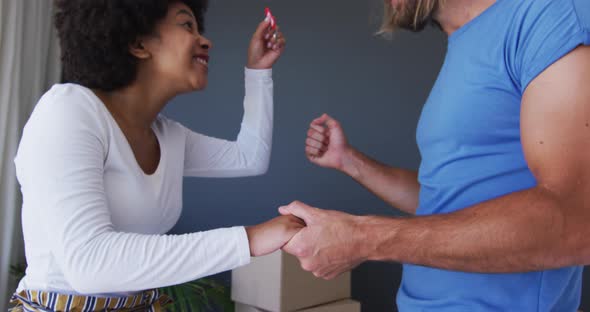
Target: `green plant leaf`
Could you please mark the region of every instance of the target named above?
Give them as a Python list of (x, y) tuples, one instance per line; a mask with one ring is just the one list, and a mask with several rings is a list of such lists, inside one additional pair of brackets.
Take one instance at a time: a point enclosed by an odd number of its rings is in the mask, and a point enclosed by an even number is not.
[(228, 288), (212, 279), (203, 278), (198, 280), (193, 281), (178, 285), (161, 288), (161, 292), (171, 297), (175, 302), (165, 308), (170, 312), (203, 312), (210, 311), (214, 309), (222, 309), (222, 311), (233, 311), (234, 304), (231, 300)]
[(26, 266), (25, 264), (20, 264), (16, 265), (11, 265), (10, 268), (10, 275), (17, 280), (19, 280), (23, 278), (25, 276)]
[(217, 307), (222, 309), (222, 311), (234, 311), (234, 304), (229, 295), (223, 288), (222, 290), (216, 289), (210, 289), (207, 295), (214, 303), (215, 301), (216, 307)]

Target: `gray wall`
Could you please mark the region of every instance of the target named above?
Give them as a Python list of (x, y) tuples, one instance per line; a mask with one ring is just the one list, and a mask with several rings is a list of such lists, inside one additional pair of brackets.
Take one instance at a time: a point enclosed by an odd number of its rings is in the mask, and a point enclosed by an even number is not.
[[(180, 233), (237, 225), (250, 225), (265, 221), (277, 215), (276, 208), (297, 199), (318, 207), (336, 209), (355, 214), (398, 215), (396, 211), (382, 202), (344, 175), (309, 164), (304, 155), (304, 143), (308, 122), (326, 111), (341, 121), (352, 145), (373, 157), (389, 164), (416, 169), (420, 161), (415, 139), (415, 130), (420, 111), (442, 63), (446, 47), (446, 38), (434, 29), (421, 34), (399, 33), (391, 42), (372, 36), (380, 19), (380, 0), (363, 1), (313, 0), (284, 1), (213, 0), (207, 15), (207, 35), (214, 43), (211, 55), (209, 87), (206, 91), (179, 97), (167, 107), (166, 114), (197, 131), (210, 135), (233, 140), (238, 133), (242, 116), (243, 76), (247, 46), (252, 33), (263, 16), (263, 7), (271, 8), (288, 40), (287, 51), (274, 69), (275, 93), (275, 127), (272, 159), (269, 173), (263, 177), (232, 179), (185, 179), (183, 217), (173, 232)], [(396, 292), (401, 273), (399, 264), (365, 263), (353, 272), (353, 297), (363, 302), (363, 312), (393, 311)], [(229, 272), (216, 277), (229, 284)]]

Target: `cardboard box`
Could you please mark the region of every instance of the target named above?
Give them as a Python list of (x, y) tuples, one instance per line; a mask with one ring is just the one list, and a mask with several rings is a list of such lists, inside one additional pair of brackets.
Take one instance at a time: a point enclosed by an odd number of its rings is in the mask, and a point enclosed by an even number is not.
[(330, 281), (317, 278), (311, 273), (301, 269), (299, 261), (296, 257), (278, 250), (277, 252), (263, 257), (254, 258), (249, 265), (233, 270), (232, 277), (231, 297), (233, 301), (271, 312), (289, 312), (350, 298), (351, 294), (351, 278), (350, 271)]
[(237, 302), (235, 302), (235, 312), (268, 312), (267, 310), (263, 310), (255, 307)]
[[(295, 311), (297, 312), (361, 312), (361, 303), (353, 300), (344, 300), (336, 302), (327, 304), (306, 309), (300, 310)], [(269, 312), (266, 310), (264, 310), (254, 307), (236, 302), (236, 312)]]

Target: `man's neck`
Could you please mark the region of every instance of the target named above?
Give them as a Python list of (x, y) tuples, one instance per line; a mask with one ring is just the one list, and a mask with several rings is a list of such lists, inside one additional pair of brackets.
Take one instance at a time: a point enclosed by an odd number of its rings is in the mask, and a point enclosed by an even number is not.
[(445, 33), (449, 36), (457, 30), (478, 16), (495, 3), (498, 0), (446, 0), (438, 10), (435, 19), (440, 25)]

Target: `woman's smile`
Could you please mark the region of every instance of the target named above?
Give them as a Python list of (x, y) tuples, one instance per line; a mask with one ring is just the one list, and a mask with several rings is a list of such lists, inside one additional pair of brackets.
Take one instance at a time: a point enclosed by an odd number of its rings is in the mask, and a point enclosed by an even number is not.
[(192, 59), (201, 65), (202, 65), (206, 68), (208, 68), (209, 58), (209, 56), (204, 54), (200, 55), (195, 55)]
[(204, 69), (208, 71), (209, 67), (209, 56), (205, 54), (200, 54), (193, 56), (193, 64), (196, 64), (196, 66), (203, 67), (204, 67)]

